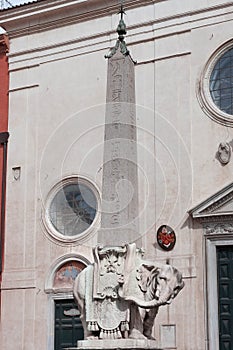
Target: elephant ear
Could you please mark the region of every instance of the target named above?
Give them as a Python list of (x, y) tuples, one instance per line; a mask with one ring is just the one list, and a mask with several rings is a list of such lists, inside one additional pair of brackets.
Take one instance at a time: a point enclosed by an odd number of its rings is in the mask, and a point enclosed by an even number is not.
[(177, 279), (177, 283), (174, 289), (173, 298), (175, 298), (178, 293), (184, 288), (185, 284), (183, 280), (182, 279), (182, 274), (175, 268), (173, 268)]
[(148, 283), (151, 277), (151, 271), (156, 268), (155, 267), (154, 265), (142, 264), (137, 271), (137, 278), (139, 287), (143, 293), (146, 293), (148, 288)]

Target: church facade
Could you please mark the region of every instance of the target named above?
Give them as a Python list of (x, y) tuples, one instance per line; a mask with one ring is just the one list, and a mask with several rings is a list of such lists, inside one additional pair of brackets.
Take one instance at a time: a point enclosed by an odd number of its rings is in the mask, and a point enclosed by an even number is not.
[[(6, 31), (9, 41), (9, 94), (7, 176), (3, 269), (1, 279), (1, 349), (45, 350), (57, 350), (75, 345), (77, 339), (83, 338), (83, 331), (72, 293), (74, 280), (81, 270), (93, 262), (92, 250), (97, 244), (101, 221), (105, 121), (107, 86), (107, 61), (104, 57), (116, 43), (120, 3), (116, 1), (91, 0), (83, 1), (53, 0), (42, 0), (0, 11), (0, 24)], [(133, 240), (145, 249), (145, 259), (175, 266), (182, 272), (185, 286), (171, 305), (161, 307), (152, 330), (160, 348), (175, 350), (225, 350), (233, 348), (233, 186), (232, 182), (233, 164), (232, 154), (233, 142), (233, 39), (232, 34), (233, 4), (225, 0), (197, 0), (192, 2), (177, 0), (125, 0), (126, 44), (135, 63), (137, 149), (138, 233)], [(116, 97), (120, 78), (116, 77)]]

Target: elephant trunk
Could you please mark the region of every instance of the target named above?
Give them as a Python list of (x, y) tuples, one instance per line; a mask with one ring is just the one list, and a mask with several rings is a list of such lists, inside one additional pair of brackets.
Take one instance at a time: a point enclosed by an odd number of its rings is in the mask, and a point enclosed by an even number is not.
[(171, 300), (171, 296), (169, 293), (165, 293), (167, 294), (164, 294), (157, 299), (153, 299), (148, 301), (137, 298), (132, 296), (124, 298), (126, 300), (133, 302), (138, 306), (142, 308), (148, 309), (161, 306), (162, 305), (169, 304), (170, 298)]

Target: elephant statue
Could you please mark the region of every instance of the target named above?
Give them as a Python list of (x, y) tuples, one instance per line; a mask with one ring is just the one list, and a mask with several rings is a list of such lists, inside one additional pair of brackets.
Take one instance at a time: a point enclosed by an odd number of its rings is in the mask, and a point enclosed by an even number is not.
[(84, 332), (85, 339), (117, 339), (121, 338), (144, 339), (153, 339), (152, 334), (152, 327), (160, 306), (170, 304), (179, 292), (184, 286), (181, 273), (176, 268), (169, 265), (161, 265), (143, 260), (143, 250), (137, 249), (135, 244), (128, 244), (122, 247), (96, 247), (93, 252), (95, 261), (94, 264), (90, 265), (79, 274), (74, 283), (74, 297), (80, 311)]
[(152, 328), (154, 324), (154, 320), (158, 312), (160, 306), (170, 304), (179, 292), (184, 286), (181, 273), (174, 267), (169, 264), (157, 266), (143, 263), (138, 270), (138, 285), (142, 293), (143, 297), (129, 296), (124, 297), (122, 289), (122, 283), (120, 283), (120, 287), (118, 291), (120, 297), (124, 298), (124, 300), (131, 302), (134, 308), (136, 307), (139, 310), (140, 318), (142, 325), (137, 325), (138, 320), (130, 320), (135, 324), (132, 328), (131, 332), (135, 333), (135, 329), (140, 328), (138, 329), (147, 339), (153, 339), (152, 335)]

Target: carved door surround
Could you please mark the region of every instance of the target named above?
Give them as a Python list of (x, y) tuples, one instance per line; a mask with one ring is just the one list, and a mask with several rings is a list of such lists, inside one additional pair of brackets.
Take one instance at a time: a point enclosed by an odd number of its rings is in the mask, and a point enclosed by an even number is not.
[[(76, 274), (75, 272), (76, 268), (80, 270), (89, 265), (90, 261), (83, 256), (75, 253), (70, 253), (61, 256), (52, 263), (47, 273), (47, 277), (45, 283), (45, 292), (47, 295), (48, 301), (47, 305), (48, 319), (48, 327), (47, 350), (55, 350), (55, 312), (56, 304), (63, 303), (73, 304), (73, 286), (70, 282), (70, 278), (73, 279)], [(72, 307), (68, 309), (68, 313), (76, 312)], [(57, 283), (59, 279), (60, 283)]]
[(193, 220), (197, 221), (202, 225), (205, 244), (206, 276), (206, 286), (205, 284), (206, 294), (207, 320), (207, 328), (208, 332), (207, 336), (208, 342), (208, 349), (220, 350), (219, 337), (215, 335), (219, 334), (218, 282), (217, 263), (217, 248), (222, 247), (233, 246), (233, 182), (210, 197), (198, 205), (189, 212)]

